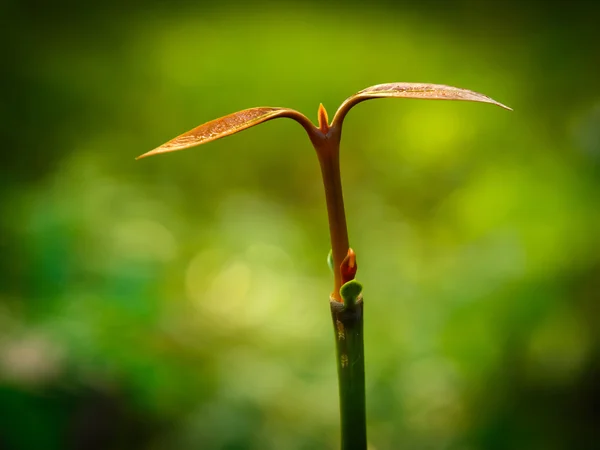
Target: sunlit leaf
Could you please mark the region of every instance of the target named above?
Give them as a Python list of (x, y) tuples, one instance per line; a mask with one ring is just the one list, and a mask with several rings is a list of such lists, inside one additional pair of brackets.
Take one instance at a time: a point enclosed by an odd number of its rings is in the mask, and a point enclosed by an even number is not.
[(406, 98), (440, 100), (457, 100), (489, 103), (499, 106), (508, 110), (512, 109), (482, 94), (469, 90), (445, 85), (418, 83), (388, 83), (369, 87), (360, 91), (346, 100), (339, 108), (334, 119), (333, 123), (340, 123), (350, 108), (363, 101), (375, 98)]
[(305, 127), (312, 126), (307, 118), (300, 113), (294, 110), (286, 108), (270, 107), (258, 107), (240, 111), (203, 124), (173, 139), (157, 148), (138, 157), (137, 159), (159, 154), (181, 150), (193, 147), (224, 137), (231, 135), (269, 120), (280, 117), (288, 117), (296, 120)]
[(482, 94), (469, 90), (443, 85), (415, 83), (392, 83), (373, 86), (365, 89), (355, 95), (365, 97), (397, 97), (427, 99), (456, 100), (470, 101), (491, 103), (510, 110), (510, 108)]

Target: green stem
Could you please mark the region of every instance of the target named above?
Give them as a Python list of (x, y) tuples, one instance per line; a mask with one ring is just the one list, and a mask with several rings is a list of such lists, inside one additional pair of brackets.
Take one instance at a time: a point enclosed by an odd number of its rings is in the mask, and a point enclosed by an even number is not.
[(345, 307), (344, 304), (331, 299), (330, 304), (335, 333), (341, 421), (341, 450), (367, 450), (366, 427), (364, 354), (363, 333), (363, 304), (361, 296), (357, 303), (351, 308)]

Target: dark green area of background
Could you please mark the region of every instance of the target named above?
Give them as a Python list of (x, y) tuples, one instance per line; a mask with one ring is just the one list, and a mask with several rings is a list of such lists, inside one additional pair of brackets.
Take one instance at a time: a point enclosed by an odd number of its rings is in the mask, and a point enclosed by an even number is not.
[(598, 27), (600, 16), (596, 2), (526, 2), (440, 1), (325, 4), (319, 2), (205, 3), (175, 1), (67, 2), (5, 1), (0, 7), (4, 48), (0, 116), (3, 143), (0, 164), (0, 448), (11, 450), (58, 449), (336, 449), (338, 440), (337, 389), (327, 298), (331, 282), (325, 259), (329, 248), (325, 209), (316, 158), (300, 126), (281, 119), (198, 149), (135, 162), (134, 157), (203, 122), (251, 106), (288, 106), (314, 119), (320, 101), (332, 112), (347, 96), (368, 86), (397, 80), (441, 83), (477, 90), (515, 108), (513, 113), (473, 103), (384, 100), (362, 103), (347, 116), (342, 145), (342, 166), (351, 244), (357, 254), (366, 303), (365, 333), (369, 438), (374, 449), (546, 450), (597, 449), (600, 402), (600, 115)]

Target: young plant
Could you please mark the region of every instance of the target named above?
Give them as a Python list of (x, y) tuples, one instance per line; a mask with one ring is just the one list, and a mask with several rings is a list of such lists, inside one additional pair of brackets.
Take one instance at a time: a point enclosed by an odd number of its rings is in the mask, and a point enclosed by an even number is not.
[(473, 91), (442, 85), (415, 83), (390, 83), (369, 87), (350, 97), (342, 103), (331, 122), (322, 103), (318, 110), (318, 126), (314, 125), (306, 116), (292, 109), (277, 107), (260, 107), (243, 110), (209, 122), (181, 135), (138, 158), (191, 148), (241, 131), (272, 119), (283, 117), (295, 120), (305, 129), (316, 152), (321, 170), (328, 215), (331, 246), (328, 262), (333, 274), (334, 281), (329, 300), (336, 342), (341, 422), (341, 449), (346, 450), (363, 450), (367, 449), (366, 427), (363, 328), (363, 308), (362, 285), (355, 280), (357, 269), (356, 256), (349, 243), (342, 191), (339, 156), (342, 127), (345, 116), (352, 107), (363, 101), (376, 98), (405, 98), (470, 101), (488, 103), (510, 110), (508, 107), (488, 97)]

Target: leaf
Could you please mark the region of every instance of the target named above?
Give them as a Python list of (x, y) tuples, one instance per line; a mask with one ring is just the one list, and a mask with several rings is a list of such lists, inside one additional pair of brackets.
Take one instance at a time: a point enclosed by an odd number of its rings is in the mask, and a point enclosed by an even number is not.
[(137, 159), (159, 154), (181, 150), (193, 147), (231, 135), (272, 119), (280, 117), (286, 117), (291, 118), (297, 121), (306, 128), (308, 126), (312, 127), (310, 121), (302, 114), (294, 110), (286, 108), (270, 107), (259, 107), (243, 110), (211, 121), (199, 126), (140, 156)]
[(357, 96), (368, 97), (396, 97), (445, 100), (457, 100), (481, 102), (494, 104), (506, 109), (511, 110), (512, 109), (482, 94), (469, 90), (443, 85), (415, 83), (391, 83), (373, 86), (365, 89), (356, 94)]
[(387, 83), (369, 87), (360, 91), (346, 100), (337, 111), (333, 121), (334, 124), (341, 124), (348, 110), (357, 104), (363, 101), (375, 98), (406, 98), (440, 100), (458, 100), (488, 103), (496, 105), (508, 110), (512, 109), (482, 94), (469, 90), (445, 85), (418, 83)]

